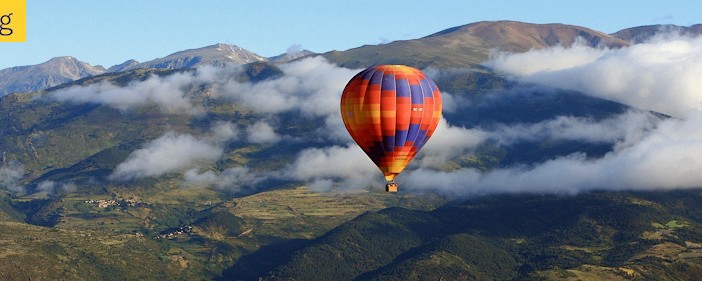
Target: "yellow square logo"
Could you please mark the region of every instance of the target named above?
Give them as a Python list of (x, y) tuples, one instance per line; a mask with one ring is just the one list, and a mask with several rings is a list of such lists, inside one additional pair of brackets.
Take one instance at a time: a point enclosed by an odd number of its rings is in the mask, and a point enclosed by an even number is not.
[(27, 19), (26, 10), (26, 0), (0, 0), (0, 42), (26, 42), (26, 23)]

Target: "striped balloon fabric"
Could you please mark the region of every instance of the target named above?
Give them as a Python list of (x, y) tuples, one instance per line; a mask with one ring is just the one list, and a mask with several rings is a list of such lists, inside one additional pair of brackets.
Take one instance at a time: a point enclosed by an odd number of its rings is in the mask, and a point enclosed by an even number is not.
[(442, 102), (439, 89), (433, 81), (425, 76), (420, 70), (411, 67), (400, 65), (380, 65), (363, 70), (351, 79), (344, 89), (341, 99), (341, 112), (344, 124), (352, 137), (364, 151), (380, 169), (388, 182), (393, 182), (397, 175), (400, 174), (434, 132), (441, 118), (442, 110)]

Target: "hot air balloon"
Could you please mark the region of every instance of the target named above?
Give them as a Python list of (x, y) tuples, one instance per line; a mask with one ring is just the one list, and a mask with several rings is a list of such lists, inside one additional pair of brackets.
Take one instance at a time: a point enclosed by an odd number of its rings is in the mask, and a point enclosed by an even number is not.
[(383, 173), (387, 182), (386, 191), (397, 192), (397, 185), (394, 181), (433, 134), (441, 118), (442, 110), (442, 102), (439, 89), (433, 81), (425, 76), (420, 70), (405, 65), (381, 65), (368, 68), (355, 75), (346, 85), (341, 98), (341, 113), (344, 124), (351, 136)]

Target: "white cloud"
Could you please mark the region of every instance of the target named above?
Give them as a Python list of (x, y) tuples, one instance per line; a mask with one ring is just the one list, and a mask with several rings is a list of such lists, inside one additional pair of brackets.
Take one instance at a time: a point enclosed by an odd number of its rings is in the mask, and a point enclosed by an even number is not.
[(240, 129), (231, 122), (217, 121), (210, 127), (208, 132), (199, 137), (188, 134), (180, 134), (173, 132), (169, 132), (146, 144), (141, 148), (132, 152), (124, 162), (120, 163), (109, 178), (115, 180), (128, 180), (149, 177), (155, 177), (174, 172), (180, 172), (202, 163), (208, 163), (218, 160), (224, 152), (224, 146), (231, 142), (239, 139)]
[(116, 180), (127, 180), (139, 178), (159, 176), (172, 172), (180, 171), (191, 167), (199, 162), (211, 162), (220, 158), (223, 152), (223, 148), (216, 144), (196, 138), (194, 136), (186, 134), (178, 134), (170, 132), (147, 144), (142, 148), (132, 152), (126, 160), (117, 166), (110, 178)]
[(690, 110), (702, 110), (702, 85), (698, 82), (702, 74), (702, 37), (692, 38), (671, 35), (656, 37), (651, 41), (620, 49), (593, 49), (579, 45), (566, 49), (561, 47), (545, 49), (518, 54), (501, 54), (485, 64), (501, 72), (518, 76), (525, 81), (561, 88), (576, 90), (595, 96), (620, 102), (636, 107), (659, 112), (678, 117), (685, 117)]
[(57, 184), (53, 181), (41, 181), (37, 186), (37, 190), (38, 188), (39, 192), (49, 193), (53, 193), (56, 185)]
[(120, 87), (107, 82), (103, 82), (82, 86), (75, 86), (51, 92), (50, 98), (61, 102), (80, 103), (90, 103), (104, 105), (123, 110), (127, 110), (146, 105), (155, 105), (162, 111), (168, 113), (177, 113), (200, 114), (204, 110), (192, 102), (187, 93), (201, 84), (210, 82), (216, 75), (212, 74), (213, 70), (206, 67), (195, 72), (182, 72), (163, 77), (153, 75), (143, 81), (134, 81), (124, 87)]
[(243, 190), (252, 189), (259, 183), (263, 181), (265, 177), (256, 173), (245, 167), (233, 167), (217, 173), (213, 171), (209, 171), (201, 172), (197, 169), (191, 169), (185, 172), (184, 177), (186, 186), (205, 186), (214, 187), (221, 190), (226, 190), (230, 192), (238, 192)]
[(478, 129), (468, 129), (449, 125), (443, 117), (434, 133), (413, 161), (423, 167), (439, 166), (452, 158), (470, 151), (474, 149), (481, 143), (487, 139), (488, 133)]
[(36, 188), (38, 193), (51, 194), (58, 192), (65, 192), (69, 193), (77, 191), (77, 186), (73, 183), (65, 183), (57, 182), (49, 180), (46, 180), (39, 183)]
[(286, 74), (275, 79), (260, 81), (256, 83), (235, 81), (237, 72), (244, 71), (242, 67), (223, 69), (202, 66), (195, 71), (177, 73), (162, 77), (154, 75), (143, 81), (135, 81), (122, 88), (107, 82), (96, 83), (85, 86), (75, 86), (55, 91), (50, 94), (50, 98), (61, 102), (84, 103), (92, 103), (110, 106), (122, 110), (127, 110), (146, 105), (155, 105), (164, 112), (175, 113), (202, 114), (204, 109), (193, 101), (191, 93), (198, 90), (201, 85), (212, 86), (211, 96), (230, 99), (258, 113), (271, 114), (294, 111), (298, 111), (309, 117), (325, 117), (338, 114), (340, 96), (345, 84), (359, 71), (339, 67), (320, 57), (312, 57), (277, 66)]
[(230, 122), (219, 121), (214, 123), (214, 124), (210, 129), (210, 135), (206, 137), (209, 140), (214, 143), (224, 143), (235, 140), (239, 140), (239, 130), (236, 125)]
[(522, 76), (533, 75), (537, 73), (559, 71), (592, 63), (606, 55), (611, 50), (590, 47), (580, 41), (576, 41), (571, 47), (558, 46), (521, 53), (512, 53), (496, 51), (492, 51), (490, 55), (490, 60), (484, 64), (499, 71), (518, 76)]
[(702, 118), (696, 117), (694, 122), (671, 119), (659, 122), (657, 129), (639, 139), (634, 145), (622, 146), (600, 159), (588, 159), (582, 154), (575, 154), (547, 161), (538, 165), (497, 169), (483, 173), (470, 169), (447, 172), (425, 169), (411, 171), (399, 182), (407, 188), (422, 190), (427, 189), (465, 196), (494, 193), (515, 192), (548, 193), (563, 193), (570, 194), (591, 190), (643, 190), (689, 188), (702, 187), (702, 174), (697, 172), (702, 168), (702, 160), (697, 157), (702, 151)]
[(4, 189), (13, 192), (19, 192), (23, 191), (23, 188), (19, 181), (24, 177), (25, 171), (24, 166), (18, 162), (14, 161), (3, 163), (3, 164), (0, 168), (0, 189)]
[(312, 148), (301, 151), (294, 163), (293, 163), (283, 171), (283, 177), (300, 181), (307, 182), (314, 189), (319, 190), (364, 188), (372, 184), (382, 182), (382, 174), (364, 152), (354, 144), (349, 144), (346, 146), (336, 146), (321, 148)]
[(267, 122), (263, 121), (260, 121), (246, 128), (247, 136), (247, 140), (252, 143), (264, 144), (277, 143), (281, 138)]
[(230, 98), (258, 112), (265, 113), (278, 113), (290, 111), (298, 111), (309, 116), (326, 116), (339, 113), (339, 99), (346, 84), (358, 71), (339, 67), (328, 62), (323, 57), (313, 57), (285, 64), (278, 65), (285, 75), (280, 78), (253, 83), (242, 83), (231, 80), (220, 87), (216, 93), (221, 96)]
[(588, 118), (568, 116), (557, 116), (556, 118), (533, 124), (527, 124), (499, 125), (493, 130), (489, 132), (489, 136), (502, 144), (508, 145), (520, 141), (534, 141), (546, 139), (559, 140), (579, 140), (594, 143), (612, 143), (621, 142), (626, 145), (629, 141), (636, 141), (644, 134), (654, 129), (660, 118), (648, 112), (642, 111), (629, 111), (598, 121)]

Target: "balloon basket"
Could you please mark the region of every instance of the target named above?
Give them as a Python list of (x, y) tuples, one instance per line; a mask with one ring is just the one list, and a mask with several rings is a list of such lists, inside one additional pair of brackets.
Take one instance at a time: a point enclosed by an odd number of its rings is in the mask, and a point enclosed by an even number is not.
[(398, 191), (398, 187), (397, 183), (393, 182), (390, 182), (386, 184), (386, 192), (392, 193), (396, 193)]

